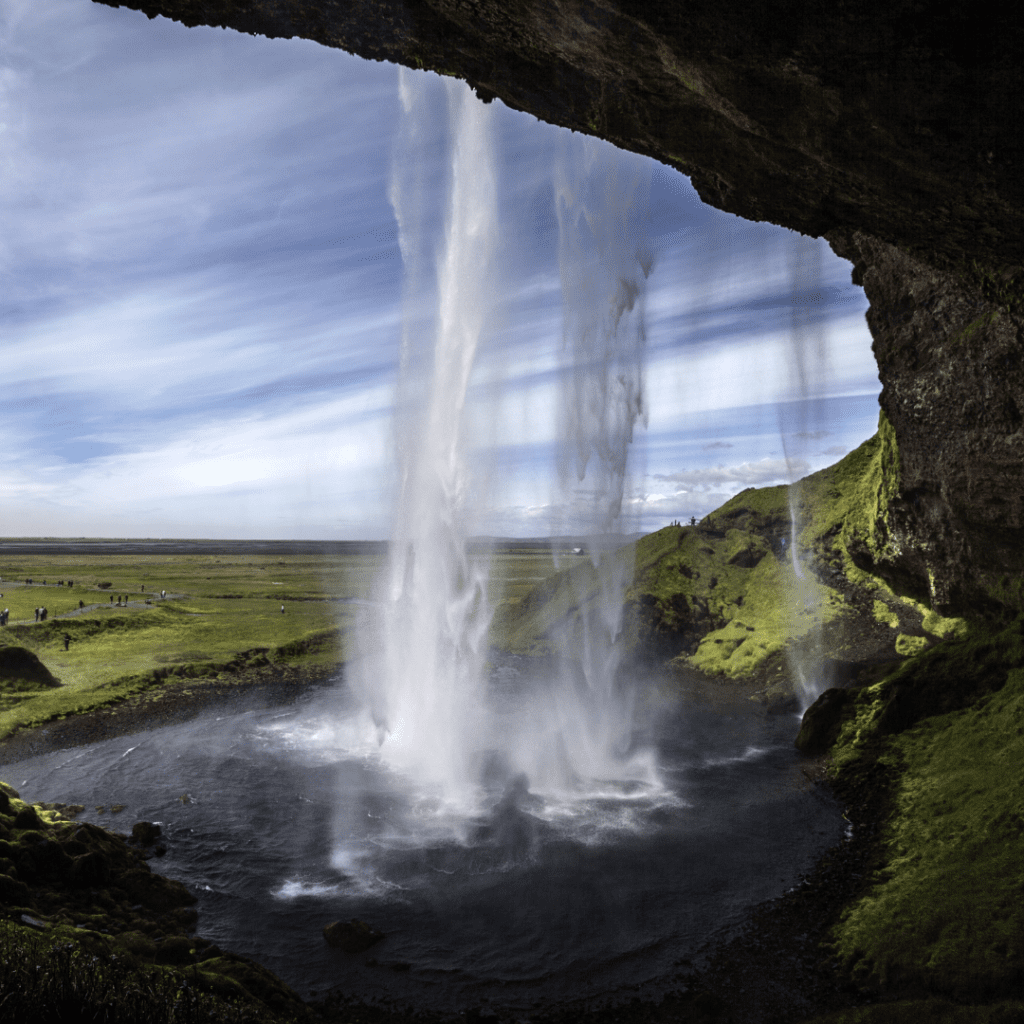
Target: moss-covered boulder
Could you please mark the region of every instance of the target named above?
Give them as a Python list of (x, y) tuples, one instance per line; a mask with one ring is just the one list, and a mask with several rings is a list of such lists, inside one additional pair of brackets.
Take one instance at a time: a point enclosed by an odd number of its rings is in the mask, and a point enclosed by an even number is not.
[(132, 828), (131, 837), (132, 841), (141, 846), (152, 846), (162, 834), (160, 826), (154, 823), (143, 821), (139, 821), (134, 824)]
[(0, 647), (0, 690), (17, 691), (59, 687), (60, 683), (33, 652), (23, 647), (12, 645)]
[(837, 688), (829, 688), (822, 693), (803, 715), (801, 726), (794, 745), (805, 754), (814, 755), (825, 753), (832, 745), (838, 735), (841, 723), (842, 712), (849, 695), (847, 691)]

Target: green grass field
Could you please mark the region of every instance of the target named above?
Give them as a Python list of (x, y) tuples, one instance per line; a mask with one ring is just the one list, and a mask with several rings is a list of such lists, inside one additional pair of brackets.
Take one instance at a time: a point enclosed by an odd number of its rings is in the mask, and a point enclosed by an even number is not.
[[(358, 599), (370, 597), (382, 557), (371, 553), (339, 556), (295, 555), (0, 555), (0, 608), (10, 609), (9, 625), (0, 632), (0, 641), (33, 651), (62, 685), (56, 690), (29, 690), (15, 680), (0, 679), (0, 738), (17, 729), (99, 707), (140, 691), (159, 688), (167, 674), (231, 681), (247, 663), (322, 670), (345, 662)], [(490, 556), (490, 599), (496, 606), (520, 599), (555, 570), (550, 552), (536, 545), (505, 545)], [(35, 608), (48, 608), (47, 622), (35, 622)]]

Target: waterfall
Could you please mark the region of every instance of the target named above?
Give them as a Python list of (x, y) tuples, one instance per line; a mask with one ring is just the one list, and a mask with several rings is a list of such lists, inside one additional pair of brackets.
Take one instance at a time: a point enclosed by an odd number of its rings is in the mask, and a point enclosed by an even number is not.
[(473, 751), (486, 724), (481, 681), (490, 613), (486, 598), (487, 566), (469, 557), (466, 543), (472, 481), (464, 458), (463, 417), (470, 375), (488, 314), (491, 264), (497, 236), (496, 186), (489, 111), (461, 82), (445, 81), (452, 137), (450, 194), (442, 253), (438, 259), (434, 309), (424, 316), (423, 293), (429, 280), (429, 246), (420, 154), (424, 145), (429, 99), (427, 78), (400, 69), (402, 124), (396, 147), (391, 195), (406, 265), (406, 294), (396, 419), (398, 493), (389, 554), (375, 603), (361, 624), (353, 685), (365, 700), (375, 726), (382, 757), (395, 768), (416, 778), (421, 786), (449, 803), (470, 807), (474, 797)]
[(646, 286), (654, 261), (647, 234), (650, 162), (584, 136), (566, 136), (556, 165), (555, 192), (559, 231), (559, 268), (563, 301), (562, 388), (558, 470), (566, 515), (561, 527), (584, 532), (593, 571), (573, 574), (577, 616), (560, 631), (559, 639), (565, 661), (579, 665), (583, 680), (562, 680), (563, 743), (574, 771), (595, 778), (655, 779), (653, 753), (632, 750), (634, 691), (619, 678), (624, 601), (633, 573), (633, 549), (610, 541), (630, 529), (633, 521), (623, 506), (629, 481), (629, 459), (635, 428), (646, 425), (643, 372), (646, 341)]
[(780, 430), (789, 478), (790, 539), (788, 545), (792, 570), (791, 592), (785, 596), (793, 618), (794, 633), (799, 636), (808, 617), (812, 620), (811, 628), (789, 648), (787, 657), (803, 711), (811, 704), (825, 687), (822, 675), (823, 657), (817, 582), (800, 549), (799, 538), (802, 526), (800, 511), (800, 483), (796, 480), (795, 461), (810, 444), (821, 439), (823, 432), (815, 414), (808, 407), (808, 397), (822, 394), (822, 386), (828, 375), (828, 341), (826, 329), (816, 319), (812, 304), (821, 301), (822, 273), (821, 242), (817, 239), (792, 235), (787, 246), (787, 264), (791, 295), (794, 299), (790, 325), (790, 375), (798, 390), (796, 424), (783, 424), (780, 417)]
[(605, 539), (630, 521), (623, 511), (628, 489), (628, 457), (634, 429), (643, 422), (644, 301), (652, 262), (643, 235), (650, 175), (641, 159), (590, 140), (567, 139), (554, 171), (564, 318), (562, 413), (559, 468), (567, 520), (589, 535), (592, 572), (579, 596), (577, 627), (564, 633), (564, 655), (580, 668), (552, 679), (524, 680), (515, 695), (490, 693), (486, 667), (488, 625), (487, 559), (467, 548), (482, 487), (471, 471), (464, 413), (475, 358), (484, 338), (491, 301), (498, 222), (490, 111), (461, 82), (445, 81), (452, 161), (447, 217), (434, 273), (429, 203), (421, 168), (429, 123), (431, 79), (402, 70), (400, 79), (403, 116), (395, 147), (391, 193), (406, 270), (403, 326), (396, 415), (397, 497), (389, 554), (376, 594), (360, 622), (349, 680), (360, 700), (382, 762), (404, 779), (422, 810), (457, 824), (486, 809), (496, 784), (507, 788), (506, 801), (517, 802), (528, 791), (556, 801), (660, 790), (653, 751), (634, 748), (632, 694), (618, 680), (623, 599), (633, 568), (629, 551), (612, 552)]

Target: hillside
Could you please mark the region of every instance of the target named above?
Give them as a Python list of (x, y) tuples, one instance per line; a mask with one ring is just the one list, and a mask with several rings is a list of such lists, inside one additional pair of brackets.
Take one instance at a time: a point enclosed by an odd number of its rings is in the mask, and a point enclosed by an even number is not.
[[(557, 573), (525, 595), (500, 607), (492, 636), (497, 647), (520, 654), (549, 654), (578, 648), (582, 620), (600, 615), (618, 579), (627, 582), (622, 622), (624, 645), (630, 659), (665, 664), (747, 684), (771, 700), (790, 694), (801, 672), (816, 689), (855, 678), (859, 672), (925, 650), (963, 625), (961, 620), (944, 618), (910, 596), (898, 594), (872, 571), (886, 546), (885, 496), (892, 486), (895, 459), (893, 435), (883, 416), (878, 433), (835, 465), (788, 486), (745, 490), (694, 526), (669, 526), (607, 556), (601, 570), (589, 561)], [(791, 552), (795, 532), (797, 557)]]

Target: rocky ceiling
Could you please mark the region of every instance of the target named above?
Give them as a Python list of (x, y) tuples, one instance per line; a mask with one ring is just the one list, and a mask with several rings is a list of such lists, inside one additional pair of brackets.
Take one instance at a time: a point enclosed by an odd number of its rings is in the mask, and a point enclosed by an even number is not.
[(300, 36), (359, 55), (464, 78), (484, 100), (495, 98), (546, 121), (597, 136), (670, 164), (689, 176), (706, 203), (734, 213), (821, 236), (850, 261), (872, 304), (868, 316), (884, 389), (880, 403), (898, 439), (897, 477), (882, 510), (889, 546), (880, 568), (895, 585), (943, 608), (1004, 607), (1024, 567), (1024, 352), (1024, 252), (1024, 183), (1020, 126), (1024, 22), (1011, 4), (974, 0), (558, 0), (95, 0), (194, 25), (221, 26), (272, 37)]

